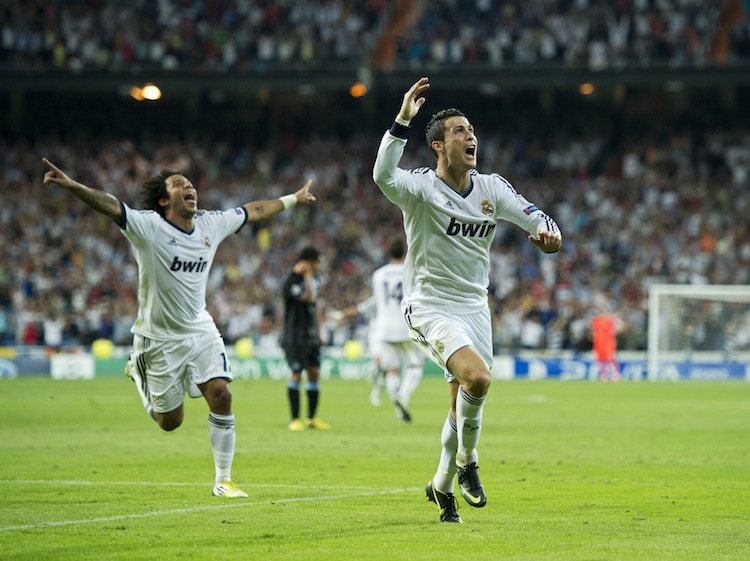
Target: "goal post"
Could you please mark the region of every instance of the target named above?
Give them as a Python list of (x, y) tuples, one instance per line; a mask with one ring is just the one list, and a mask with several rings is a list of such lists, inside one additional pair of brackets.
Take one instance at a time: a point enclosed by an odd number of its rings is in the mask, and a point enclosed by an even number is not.
[(648, 316), (647, 367), (649, 380), (688, 378), (709, 379), (721, 379), (731, 377), (750, 379), (750, 285), (692, 285), (656, 284), (649, 287)]

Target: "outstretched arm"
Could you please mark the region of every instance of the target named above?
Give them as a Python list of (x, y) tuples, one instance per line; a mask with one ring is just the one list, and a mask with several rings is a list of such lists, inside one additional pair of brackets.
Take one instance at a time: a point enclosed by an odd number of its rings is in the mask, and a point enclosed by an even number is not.
[(313, 203), (316, 199), (314, 195), (308, 191), (313, 181), (309, 179), (304, 186), (294, 194), (285, 195), (277, 199), (251, 202), (244, 205), (248, 214), (247, 222), (258, 222), (264, 220), (298, 204), (303, 204), (308, 205)]
[(74, 180), (68, 176), (59, 168), (43, 157), (42, 161), (47, 165), (49, 169), (44, 176), (44, 184), (47, 185), (55, 184), (68, 191), (91, 208), (102, 214), (111, 218), (119, 225), (122, 225), (123, 221), (122, 209), (119, 200), (115, 196), (100, 190), (91, 188)]

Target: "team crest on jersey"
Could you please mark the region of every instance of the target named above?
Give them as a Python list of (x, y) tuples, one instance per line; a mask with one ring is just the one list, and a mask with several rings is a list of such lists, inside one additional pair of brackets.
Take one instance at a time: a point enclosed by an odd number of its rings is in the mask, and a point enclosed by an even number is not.
[(442, 355), (444, 353), (445, 349), (444, 343), (439, 340), (438, 339), (435, 343), (435, 347), (438, 353)]
[(211, 241), (208, 235), (205, 235), (204, 238), (204, 243), (205, 247), (210, 248), (211, 246)]
[(485, 199), (481, 201), (481, 209), (483, 214), (488, 216), (492, 216), (494, 213), (494, 207), (490, 202), (490, 201)]

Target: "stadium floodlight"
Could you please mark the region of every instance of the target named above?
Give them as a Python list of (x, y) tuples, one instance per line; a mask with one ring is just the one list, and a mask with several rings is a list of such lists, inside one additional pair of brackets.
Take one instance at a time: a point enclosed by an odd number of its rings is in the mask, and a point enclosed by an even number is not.
[(674, 379), (680, 377), (705, 379), (730, 377), (743, 370), (745, 379), (750, 379), (750, 285), (690, 285), (656, 284), (650, 287), (649, 296), (647, 364), (649, 380)]
[(138, 101), (145, 101), (143, 100), (154, 101), (158, 100), (162, 97), (162, 93), (159, 87), (152, 83), (148, 83), (142, 86), (134, 86), (130, 89), (129, 94), (132, 98)]

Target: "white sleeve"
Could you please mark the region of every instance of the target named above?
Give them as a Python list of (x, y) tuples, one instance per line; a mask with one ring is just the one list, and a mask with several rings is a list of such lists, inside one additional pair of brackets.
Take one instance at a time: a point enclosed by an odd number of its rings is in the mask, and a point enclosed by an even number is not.
[(145, 240), (148, 241), (154, 239), (161, 218), (156, 211), (150, 210), (134, 210), (124, 203), (120, 202), (124, 218), (124, 224), (120, 229), (124, 236), (135, 246), (140, 246), (141, 242)]
[(358, 304), (356, 307), (358, 313), (363, 316), (372, 319), (375, 315), (375, 311), (376, 305), (375, 298), (376, 297), (372, 296)]
[[(407, 128), (395, 123), (392, 128), (384, 134), (379, 146), (373, 170), (373, 179), (380, 189), (389, 200), (403, 209), (413, 200), (414, 192), (416, 186), (411, 173), (397, 167), (402, 157), (407, 142), (405, 136)], [(393, 135), (394, 130), (402, 132), (402, 136)]]
[(534, 236), (540, 231), (545, 230), (559, 233), (560, 229), (553, 219), (515, 190), (508, 180), (497, 174), (491, 175), (498, 183), (499, 195), (498, 199), (499, 207), (499, 218), (509, 221), (519, 226)]
[(239, 207), (223, 211), (202, 211), (199, 213), (210, 227), (214, 235), (218, 236), (222, 240), (231, 235), (239, 232), (246, 222), (247, 218), (247, 210), (243, 207)]

